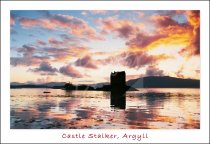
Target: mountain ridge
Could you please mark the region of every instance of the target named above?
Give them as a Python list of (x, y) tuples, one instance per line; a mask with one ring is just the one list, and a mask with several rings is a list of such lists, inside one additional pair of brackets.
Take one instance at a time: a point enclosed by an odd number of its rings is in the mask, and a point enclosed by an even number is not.
[[(126, 81), (126, 85), (128, 86), (132, 86), (134, 88), (200, 88), (200, 80), (194, 79), (186, 79), (173, 77), (167, 76), (148, 76), (146, 77), (142, 77)], [(25, 88), (23, 87), (29, 88), (34, 86), (34, 88), (47, 87), (51, 88), (56, 87), (60, 87), (64, 86), (66, 82), (52, 82), (40, 84), (29, 84), (25, 83), (11, 82), (10, 85), (11, 88)], [(99, 82), (101, 83), (91, 84), (80, 84), (78, 85), (83, 85), (92, 86), (96, 88), (99, 88), (104, 86), (105, 85), (109, 84), (109, 82)]]
[(199, 88), (200, 86), (200, 80), (192, 79), (186, 79), (173, 77), (167, 76), (149, 76), (147, 77), (143, 77), (135, 79), (129, 80), (125, 83), (129, 86), (131, 86), (135, 88)]

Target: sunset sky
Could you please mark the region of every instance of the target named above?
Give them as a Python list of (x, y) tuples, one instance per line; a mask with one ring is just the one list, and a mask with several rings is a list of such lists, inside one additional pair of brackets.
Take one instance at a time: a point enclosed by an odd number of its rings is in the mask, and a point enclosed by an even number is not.
[(15, 11), (11, 11), (10, 24), (11, 29), (10, 48), (10, 54), (11, 82), (33, 82), (37, 83), (54, 82), (66, 82), (70, 81), (75, 84), (83, 84), (103, 82), (109, 81), (110, 73), (114, 71), (126, 71), (126, 80), (147, 76), (168, 76), (186, 78), (200, 79), (200, 11), (153, 11), (149, 10), (145, 11), (109, 11), (97, 10), (85, 11), (81, 10), (67, 11)]

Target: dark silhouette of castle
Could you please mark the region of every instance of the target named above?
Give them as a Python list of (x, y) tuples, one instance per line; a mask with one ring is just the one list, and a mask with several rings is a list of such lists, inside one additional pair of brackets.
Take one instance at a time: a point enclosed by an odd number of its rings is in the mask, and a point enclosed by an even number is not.
[(111, 96), (110, 101), (111, 107), (122, 109), (125, 109), (126, 101), (126, 95), (125, 97), (126, 89), (126, 75), (125, 71), (120, 71), (122, 72), (115, 72), (111, 73), (110, 77), (111, 91)]
[(125, 71), (120, 71), (122, 72), (115, 72), (111, 73), (110, 79), (111, 87), (111, 91), (116, 91), (114, 90), (120, 91), (122, 90), (123, 91), (125, 90), (126, 82), (126, 75)]

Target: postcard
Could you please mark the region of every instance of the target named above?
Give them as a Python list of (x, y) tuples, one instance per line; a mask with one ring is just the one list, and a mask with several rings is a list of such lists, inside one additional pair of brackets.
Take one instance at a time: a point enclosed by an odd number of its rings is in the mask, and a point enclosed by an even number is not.
[[(171, 142), (169, 138), (174, 138), (178, 142), (190, 142), (195, 140), (179, 140), (185, 136), (189, 138), (196, 134), (199, 141), (198, 131), (207, 132), (203, 126), (206, 122), (201, 115), (205, 111), (202, 106), (208, 106), (208, 95), (201, 90), (207, 88), (209, 84), (201, 74), (205, 65), (202, 61), (203, 55), (201, 51), (210, 48), (202, 46), (201, 36), (205, 31), (201, 24), (203, 11), (193, 2), (191, 8), (187, 8), (185, 4), (181, 9), (176, 6), (168, 8), (160, 7), (156, 9), (134, 6), (121, 2), (122, 7), (116, 7), (115, 3), (110, 7), (93, 8), (94, 2), (88, 3), (86, 8), (82, 6), (74, 7), (77, 3), (69, 2), (52, 2), (52, 6), (30, 8), (31, 3), (25, 3), (30, 7), (24, 6), (18, 7), (18, 1), (17, 6), (11, 3), (5, 15), (7, 17), (8, 47), (2, 45), (2, 49), (8, 49), (8, 84), (9, 92), (6, 97), (8, 104), (7, 117), (7, 132), (22, 133), (22, 138), (26, 132), (37, 142), (61, 142), (66, 143), (85, 142), (124, 142), (128, 143)], [(148, 4), (148, 2), (132, 2), (138, 4)], [(206, 86), (202, 85), (202, 80), (207, 82)], [(12, 141), (19, 136), (15, 135)], [(72, 6), (60, 6), (67, 4)], [(201, 142), (208, 140), (204, 138)], [(206, 103), (200, 100), (205, 99)], [(43, 2), (33, 2), (42, 4)], [(103, 2), (111, 4), (113, 2)]]

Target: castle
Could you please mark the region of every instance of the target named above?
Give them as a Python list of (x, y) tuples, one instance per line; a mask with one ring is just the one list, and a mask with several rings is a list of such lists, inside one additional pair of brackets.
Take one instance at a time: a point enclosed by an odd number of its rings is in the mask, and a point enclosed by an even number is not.
[(111, 86), (111, 90), (114, 91), (118, 91), (125, 90), (126, 82), (126, 75), (125, 71), (120, 71), (122, 72), (115, 72), (111, 73), (110, 80)]

